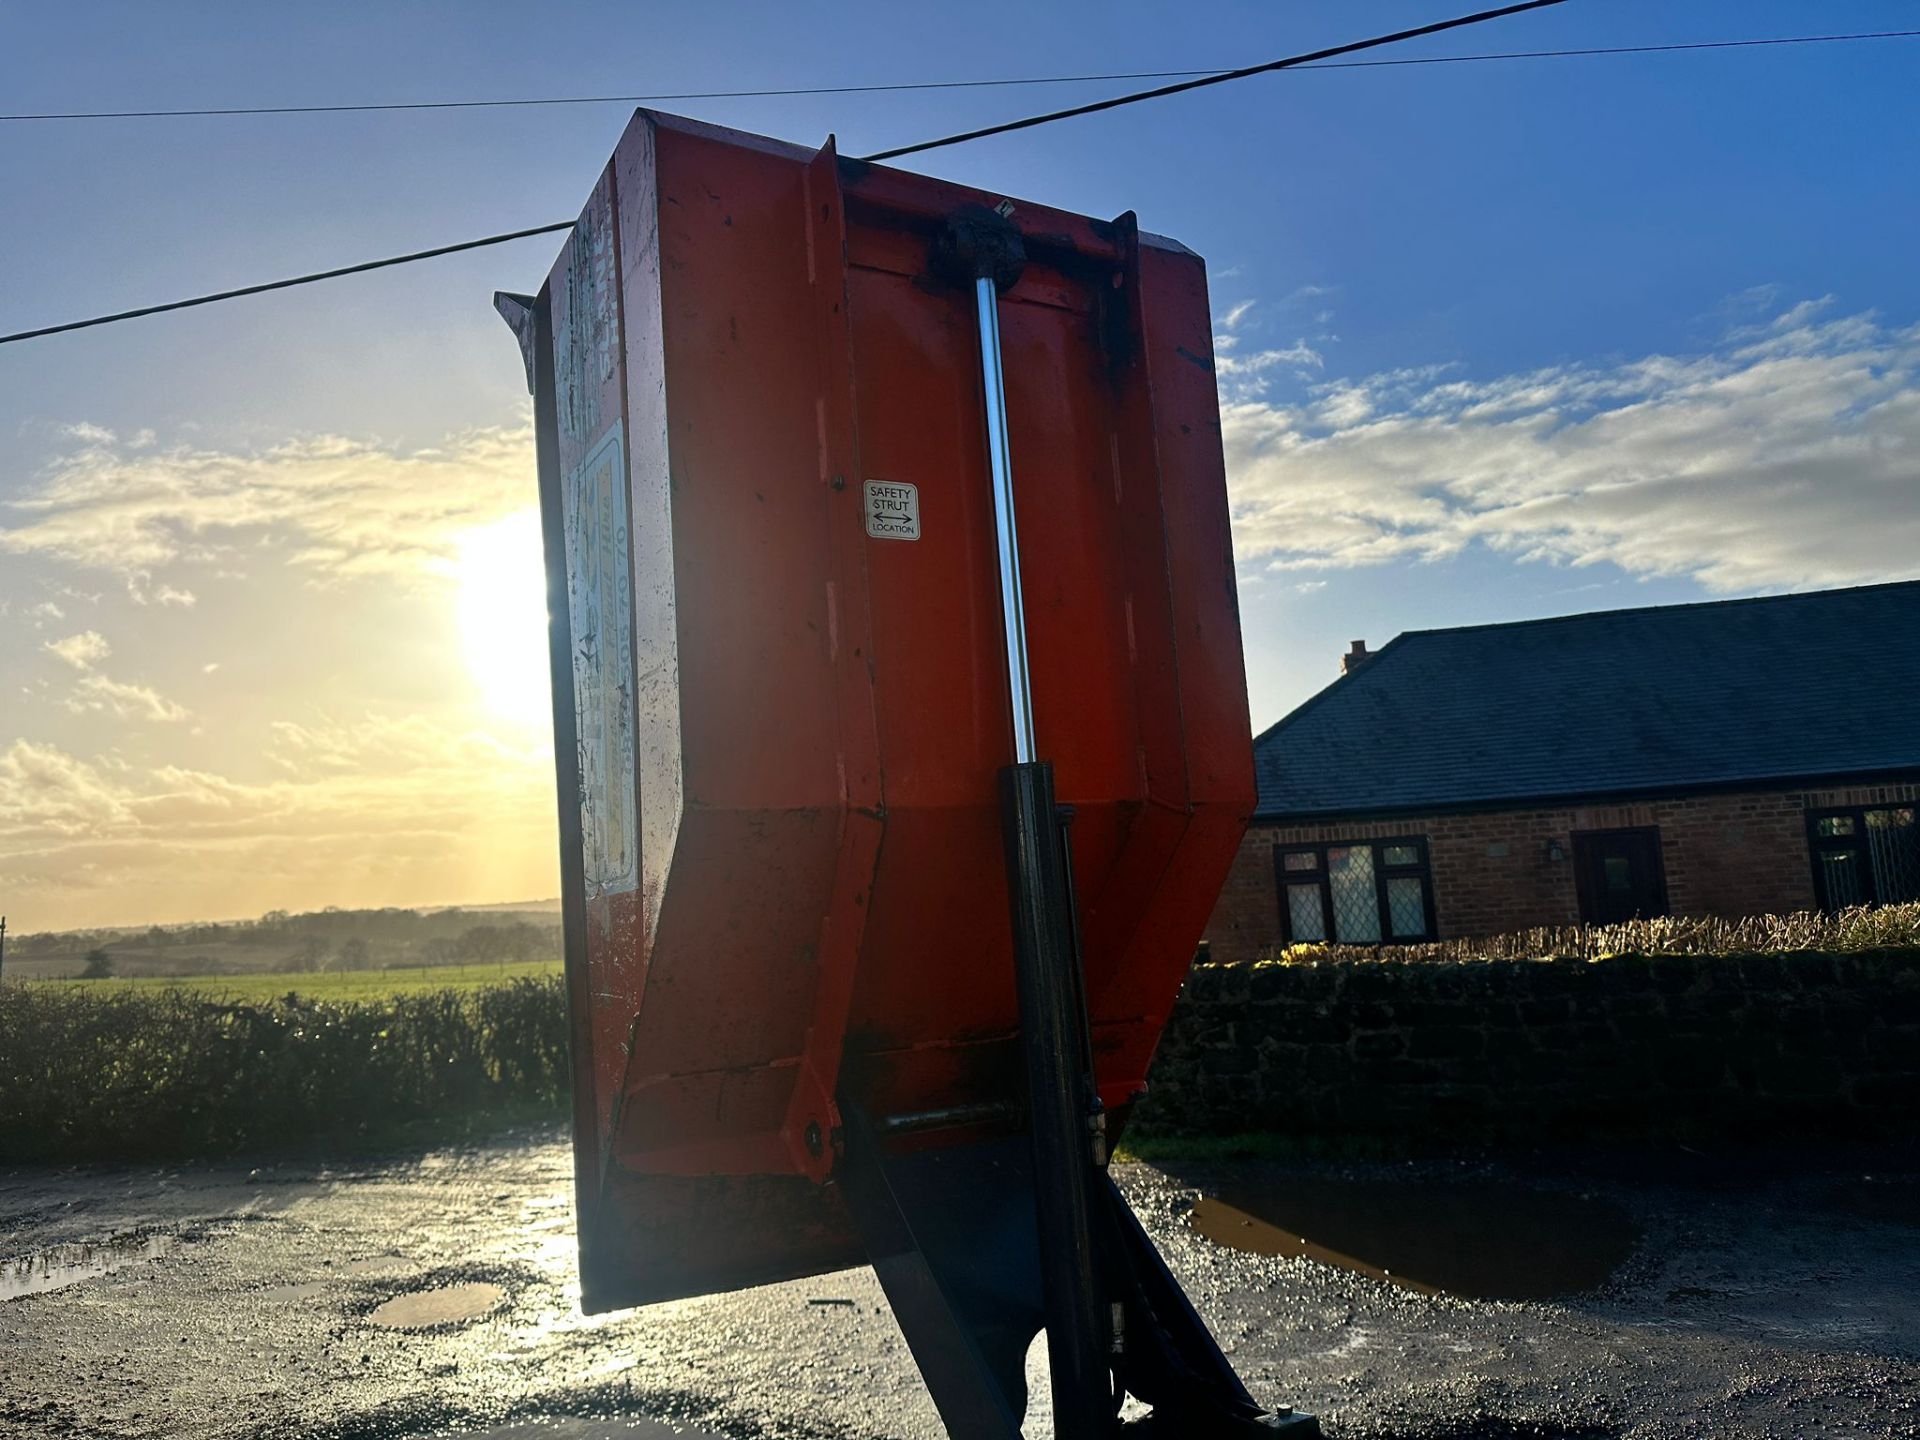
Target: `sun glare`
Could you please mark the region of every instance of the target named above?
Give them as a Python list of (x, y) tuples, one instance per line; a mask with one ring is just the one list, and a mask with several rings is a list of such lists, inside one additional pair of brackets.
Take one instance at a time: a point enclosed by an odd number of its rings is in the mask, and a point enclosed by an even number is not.
[(529, 508), (464, 533), (457, 544), (458, 616), (469, 672), (490, 713), (499, 719), (530, 729), (545, 727), (550, 718), (543, 553), (538, 512)]

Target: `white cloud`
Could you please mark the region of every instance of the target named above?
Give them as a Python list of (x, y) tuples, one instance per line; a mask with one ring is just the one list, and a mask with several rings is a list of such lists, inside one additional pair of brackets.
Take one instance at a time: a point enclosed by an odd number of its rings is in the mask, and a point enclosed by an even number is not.
[[(15, 724), (0, 729), (0, 888), (30, 926), (134, 922), (332, 904), (386, 904), (552, 892), (555, 857), (551, 750), (492, 740), (458, 653), (441, 654), (430, 638), (452, 624), (464, 542), (534, 501), (532, 440), (525, 429), (487, 430), (414, 451), (323, 436), (247, 453), (224, 453), (197, 442), (77, 426), (64, 433), (62, 459), (0, 497), (0, 576), (30, 575), (75, 618), (26, 620), (18, 594), (12, 610), (16, 646), (42, 658), (28, 673), (32, 694), (0, 704)], [(223, 683), (241, 660), (255, 681), (267, 674), (288, 724), (260, 724), (256, 683), (237, 693)], [(286, 672), (258, 661), (285, 645), (309, 646), (325, 663)], [(341, 694), (394, 715), (341, 718), (324, 712)], [(302, 603), (300, 587), (348, 584), (354, 591)]]
[(1290, 370), (1297, 378), (1311, 378), (1324, 369), (1325, 357), (1302, 337), (1291, 345), (1241, 353), (1241, 329), (1246, 326), (1256, 301), (1247, 300), (1236, 303), (1219, 319), (1220, 330), (1214, 337), (1215, 371), (1224, 400), (1254, 402), (1266, 392), (1273, 370)]
[(192, 608), (197, 602), (197, 596), (191, 591), (179, 588), (163, 582), (155, 583), (150, 573), (141, 571), (125, 577), (129, 598), (137, 605), (154, 605)]
[(546, 891), (553, 882), (551, 755), (543, 748), (518, 749), (416, 718), (369, 717), (353, 722), (277, 726), (269, 748), (285, 774), (259, 783), (177, 764), (142, 768), (110, 755), (84, 759), (55, 745), (19, 740), (0, 750), (0, 891), (13, 895), (18, 915), (70, 918), (64, 923), (119, 923), (240, 913), (287, 905), (416, 903), (441, 897), (485, 898)]
[(97, 667), (112, 654), (112, 646), (98, 631), (88, 630), (45, 644), (44, 649), (81, 674), (65, 704), (74, 713), (109, 712), (122, 719), (173, 722), (187, 718), (189, 712), (148, 686), (117, 681), (99, 672)]
[(75, 713), (107, 711), (122, 719), (174, 722), (187, 718), (190, 712), (147, 686), (116, 681), (102, 674), (90, 673), (80, 678), (66, 704)]
[(60, 640), (47, 642), (44, 648), (74, 669), (84, 671), (90, 669), (111, 654), (111, 647), (108, 641), (96, 631), (89, 630), (68, 636)]
[(1216, 371), (1224, 400), (1252, 401), (1266, 390), (1270, 371), (1284, 368), (1301, 377), (1324, 369), (1324, 357), (1303, 339), (1290, 346), (1266, 349), (1242, 355), (1231, 354), (1232, 346), (1216, 356)]
[(1568, 365), (1481, 381), (1448, 378), (1432, 367), (1319, 385), (1302, 405), (1276, 405), (1227, 385), (1223, 419), (1239, 560), (1260, 569), (1319, 569), (1445, 558), (1478, 543), (1520, 559), (1577, 565), (1608, 562), (1642, 575), (1686, 575), (1716, 590), (1821, 586), (1909, 576), (1920, 571), (1920, 329), (1891, 329), (1867, 315), (1822, 320), (1820, 301), (1793, 307), (1771, 323), (1744, 325), (1704, 355), (1645, 357), (1608, 366)]
[(102, 772), (53, 746), (18, 740), (0, 754), (0, 837), (37, 832), (44, 842), (87, 833), (96, 833), (127, 822), (131, 818), (117, 789)]
[(1306, 284), (1298, 287), (1287, 295), (1280, 303), (1282, 308), (1290, 308), (1305, 301), (1325, 296), (1334, 293), (1334, 287), (1315, 284)]
[(534, 490), (531, 434), (522, 427), (494, 428), (456, 436), (437, 447), (404, 451), (332, 436), (307, 437), (254, 453), (231, 453), (188, 446), (156, 447), (145, 432), (125, 442), (94, 425), (66, 427), (76, 447), (44, 471), (19, 498), (0, 506), (0, 553), (34, 554), (121, 577), (136, 603), (190, 606), (193, 592), (159, 577), (167, 568), (187, 563), (229, 567), (263, 545), (283, 546), (287, 561), (318, 583), (354, 575), (396, 577), (411, 581), (445, 573), (460, 533), (529, 505)]

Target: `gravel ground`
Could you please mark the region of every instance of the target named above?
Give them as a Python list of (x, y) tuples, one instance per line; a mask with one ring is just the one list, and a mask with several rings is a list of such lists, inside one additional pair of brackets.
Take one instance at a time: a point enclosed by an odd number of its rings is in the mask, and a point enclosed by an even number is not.
[[(494, 1146), (351, 1168), (18, 1169), (0, 1175), (0, 1435), (342, 1440), (427, 1435), (552, 1440), (666, 1435), (936, 1438), (943, 1433), (871, 1273), (864, 1270), (608, 1316), (581, 1317), (573, 1274), (568, 1151), (544, 1134)], [(1317, 1412), (1334, 1440), (1647, 1440), (1663, 1437), (1920, 1436), (1920, 1157), (1911, 1152), (1799, 1151), (1710, 1157), (1674, 1151), (1407, 1163), (1120, 1167), (1122, 1184), (1257, 1396)], [(1251, 1210), (1267, 1195), (1284, 1211), (1290, 1183), (1328, 1203), (1350, 1185), (1358, 1214), (1387, 1208), (1473, 1228), (1454, 1197), (1509, 1190), (1529, 1198), (1530, 1215), (1563, 1196), (1570, 1206), (1562, 1250), (1580, 1251), (1596, 1203), (1624, 1216), (1630, 1241), (1612, 1276), (1579, 1296), (1511, 1303), (1432, 1294), (1307, 1258), (1252, 1255), (1202, 1237), (1187, 1224), (1197, 1196), (1226, 1193)], [(1475, 1234), (1457, 1235), (1467, 1275), (1485, 1250), (1541, 1243), (1490, 1203)], [(1383, 1268), (1363, 1229), (1328, 1243)]]

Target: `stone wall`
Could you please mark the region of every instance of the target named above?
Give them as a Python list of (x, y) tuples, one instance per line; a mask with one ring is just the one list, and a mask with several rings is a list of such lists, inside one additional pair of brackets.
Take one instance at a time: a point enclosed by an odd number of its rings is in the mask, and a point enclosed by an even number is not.
[[(1291, 826), (1256, 826), (1248, 832), (1206, 933), (1212, 959), (1228, 962), (1256, 959), (1281, 941), (1274, 847), (1282, 843), (1424, 837), (1429, 845), (1437, 924), (1442, 939), (1579, 923), (1570, 839), (1575, 831), (1657, 827), (1671, 913), (1678, 915), (1736, 917), (1804, 911), (1815, 904), (1805, 818), (1807, 810), (1852, 805), (1913, 804), (1920, 799), (1920, 784), (1839, 789), (1732, 792), (1619, 804), (1477, 812)], [(1559, 841), (1562, 859), (1551, 859), (1548, 841)]]
[(1760, 1139), (1779, 1134), (1920, 1136), (1920, 949), (1832, 955), (1620, 956), (1596, 960), (1199, 965), (1191, 974), (1162, 1042), (1138, 1121), (1153, 1130), (1522, 1142), (1662, 1136)]

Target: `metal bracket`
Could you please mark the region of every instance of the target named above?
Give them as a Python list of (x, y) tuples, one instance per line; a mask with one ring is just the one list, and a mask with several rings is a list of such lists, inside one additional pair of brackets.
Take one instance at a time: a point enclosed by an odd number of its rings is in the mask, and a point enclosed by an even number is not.
[[(1026, 1136), (1001, 1130), (956, 1145), (928, 1146), (924, 1128), (876, 1124), (856, 1106), (843, 1101), (848, 1147), (838, 1178), (888, 1300), (950, 1435), (959, 1440), (1018, 1440), (1027, 1402), (1024, 1356), (1045, 1320), (1032, 1148)], [(1266, 1412), (1251, 1399), (1112, 1180), (1102, 1176), (1090, 1191), (1090, 1237), (1100, 1289), (1119, 1310), (1120, 1350), (1110, 1354), (1109, 1398), (1091, 1422), (1073, 1426), (1056, 1410), (1056, 1435), (1063, 1440), (1157, 1436), (1187, 1440), (1319, 1440), (1315, 1419), (1294, 1411)], [(1150, 1417), (1123, 1425), (1116, 1419), (1124, 1393), (1154, 1407)], [(955, 1123), (981, 1130), (976, 1117), (958, 1116)]]
[(536, 386), (536, 297), (511, 292), (497, 291), (494, 295), (494, 307), (513, 331), (519, 347), (525, 368), (529, 394), (534, 393)]

